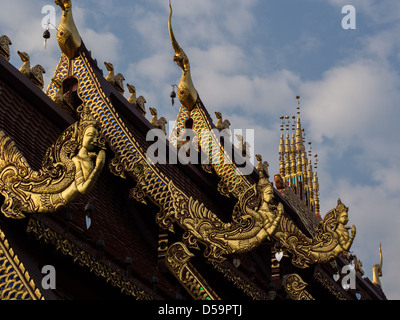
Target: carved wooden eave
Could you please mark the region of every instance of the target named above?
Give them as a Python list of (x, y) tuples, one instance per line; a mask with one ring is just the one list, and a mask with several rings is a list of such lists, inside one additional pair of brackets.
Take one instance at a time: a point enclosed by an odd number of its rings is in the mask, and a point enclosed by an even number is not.
[(304, 282), (302, 278), (297, 274), (291, 274), (286, 276), (285, 277), (283, 283), (285, 290), (292, 300), (315, 300), (311, 294), (307, 291), (307, 288), (308, 284)]
[(196, 269), (190, 262), (190, 259), (194, 256), (182, 242), (176, 242), (168, 248), (166, 256), (166, 264), (171, 273), (175, 276), (191, 296), (196, 300), (221, 300), (206, 280)]
[(336, 282), (333, 278), (331, 274), (326, 271), (322, 266), (318, 265), (317, 266), (314, 271), (313, 277), (322, 287), (322, 288), (336, 300), (354, 300), (354, 297), (341, 286), (341, 281)]
[(135, 282), (125, 278), (124, 274), (125, 270), (121, 268), (121, 266), (114, 263), (111, 264), (108, 259), (96, 259), (96, 249), (89, 246), (83, 242), (78, 242), (73, 240), (69, 240), (68, 237), (61, 235), (66, 231), (58, 230), (53, 230), (44, 223), (42, 221), (30, 218), (28, 222), (26, 232), (33, 235), (37, 240), (54, 246), (56, 250), (69, 257), (80, 266), (85, 268), (97, 276), (105, 279), (105, 281), (111, 285), (120, 289), (122, 293), (133, 297), (137, 300), (153, 300), (154, 296), (151, 294), (151, 290), (146, 288), (143, 284)]

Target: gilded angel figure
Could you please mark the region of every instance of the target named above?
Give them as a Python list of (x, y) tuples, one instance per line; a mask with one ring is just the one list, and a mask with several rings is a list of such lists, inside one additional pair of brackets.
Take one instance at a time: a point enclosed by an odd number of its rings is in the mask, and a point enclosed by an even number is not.
[[(292, 263), (298, 267), (305, 268), (310, 264), (317, 263), (323, 263), (331, 261), (344, 252), (348, 252), (350, 249), (356, 234), (356, 228), (353, 224), (352, 228), (345, 225), (348, 223), (348, 208), (338, 199), (337, 207), (328, 212), (316, 229), (314, 237), (310, 238), (303, 234), (289, 219), (283, 219), (279, 230), (276, 234), (277, 239), (281, 242), (288, 251), (293, 254)], [(351, 229), (351, 234), (348, 233)]]
[(89, 109), (81, 107), (81, 120), (64, 131), (53, 146), (49, 148), (45, 156), (42, 169), (34, 172), (28, 162), (20, 152), (15, 144), (4, 132), (0, 131), (0, 147), (3, 151), (0, 158), (0, 192), (6, 198), (0, 210), (8, 217), (13, 218), (24, 218), (26, 213), (52, 212), (68, 204), (81, 194), (86, 194), (91, 191), (99, 176), (105, 163), (106, 156), (104, 143), (99, 137), (100, 125), (90, 113)]

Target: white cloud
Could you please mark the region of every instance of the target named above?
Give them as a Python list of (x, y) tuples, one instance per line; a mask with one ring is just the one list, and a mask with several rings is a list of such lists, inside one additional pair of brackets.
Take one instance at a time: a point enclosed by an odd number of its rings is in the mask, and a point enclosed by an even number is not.
[[(91, 51), (94, 59), (97, 59), (100, 67), (104, 67), (103, 62), (109, 62), (113, 63), (114, 67), (118, 66), (119, 61), (118, 57), (121, 49), (120, 39), (113, 34), (109, 32), (99, 33), (91, 29), (85, 28), (81, 28), (80, 34), (86, 47)], [(120, 72), (117, 69), (116, 67), (116, 72)]]
[(305, 99), (303, 112), (306, 116), (308, 121), (313, 140), (322, 141), (323, 137), (334, 139), (338, 142), (338, 148), (345, 148), (354, 143), (356, 138), (361, 137), (368, 143), (368, 139), (378, 135), (383, 139), (382, 134), (386, 135), (387, 127), (385, 131), (375, 129), (390, 123), (395, 124), (388, 116), (399, 109), (393, 104), (400, 96), (397, 90), (400, 82), (398, 75), (386, 66), (374, 61), (361, 59), (353, 63), (333, 68), (324, 73), (323, 80), (303, 83), (301, 90)]
[(189, 45), (202, 43), (213, 44), (222, 42), (226, 42), (226, 38), (231, 38), (241, 41), (246, 33), (248, 33), (255, 24), (254, 15), (252, 11), (253, 7), (257, 2), (257, 0), (242, 1), (238, 0), (226, 0), (218, 1), (208, 0), (196, 1), (172, 0), (173, 12), (173, 25), (182, 40)]

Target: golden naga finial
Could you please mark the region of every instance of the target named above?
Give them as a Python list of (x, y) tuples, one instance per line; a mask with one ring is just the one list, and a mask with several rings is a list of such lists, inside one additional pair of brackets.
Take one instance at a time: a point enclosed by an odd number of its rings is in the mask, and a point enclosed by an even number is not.
[(382, 269), (383, 259), (381, 247), (381, 243), (379, 247), (380, 257), (380, 264), (375, 264), (372, 269), (373, 274), (373, 278), (372, 282), (373, 284), (381, 286), (381, 283), (379, 278), (382, 277)]
[(158, 118), (157, 111), (157, 109), (153, 108), (150, 107), (149, 109), (152, 115), (152, 119), (150, 121), (151, 124), (156, 128), (163, 130), (166, 135), (166, 129), (165, 127), (167, 123), (166, 119), (164, 117)]
[(215, 114), (217, 118), (217, 123), (215, 125), (218, 130), (221, 131), (225, 129), (227, 129), (229, 130), (231, 124), (229, 120), (227, 119), (223, 120), (221, 112), (215, 112)]
[(193, 109), (196, 103), (198, 96), (198, 94), (193, 84), (190, 71), (190, 65), (189, 60), (187, 56), (176, 40), (173, 32), (171, 23), (172, 11), (171, 1), (169, 1), (170, 11), (169, 19), (168, 24), (171, 41), (175, 54), (173, 59), (182, 70), (182, 75), (178, 87), (177, 95), (182, 105), (189, 111)]
[(269, 164), (267, 161), (263, 161), (262, 158), (262, 156), (258, 154), (255, 155), (255, 156), (258, 162), (256, 168), (259, 173), (260, 177), (260, 179), (265, 179), (268, 181), (270, 176), (269, 173)]
[(8, 62), (10, 59), (10, 51), (9, 46), (13, 44), (12, 43), (10, 39), (5, 35), (1, 35), (3, 36), (0, 36), (0, 56), (4, 57)]
[(43, 74), (47, 72), (45, 70), (41, 65), (37, 65), (32, 68), (30, 66), (30, 59), (29, 55), (25, 52), (17, 51), (17, 52), (21, 59), (24, 64), (23, 65), (19, 70), (19, 71), (29, 79), (42, 90), (44, 87), (44, 83)]
[(127, 83), (127, 87), (131, 95), (130, 96), (128, 99), (128, 102), (133, 106), (144, 116), (146, 115), (146, 111), (145, 107), (146, 99), (142, 96), (136, 97), (136, 89), (134, 85), (128, 84)]
[(70, 59), (74, 59), (79, 53), (82, 41), (74, 21), (72, 13), (72, 0), (55, 0), (55, 3), (60, 6), (63, 12), (59, 25), (57, 33), (57, 38), (60, 48), (65, 55)]
[(125, 81), (125, 80), (124, 76), (120, 73), (114, 74), (114, 67), (112, 63), (108, 62), (104, 62), (105, 65), (109, 73), (106, 77), (106, 80), (109, 82), (123, 95), (125, 91), (123, 81)]

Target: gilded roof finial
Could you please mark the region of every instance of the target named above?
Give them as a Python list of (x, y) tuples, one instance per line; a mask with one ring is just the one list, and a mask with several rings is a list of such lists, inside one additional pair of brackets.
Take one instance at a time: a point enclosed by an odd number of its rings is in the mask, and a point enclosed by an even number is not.
[(2, 35), (0, 38), (0, 56), (4, 57), (8, 62), (10, 59), (10, 53), (9, 46), (13, 44), (12, 43), (10, 39), (5, 35)]
[(125, 92), (124, 87), (123, 81), (125, 80), (124, 76), (120, 73), (114, 75), (114, 68), (113, 64), (108, 62), (104, 62), (105, 65), (109, 73), (106, 77), (106, 80), (110, 83), (122, 94)]
[(70, 59), (75, 58), (79, 53), (82, 41), (74, 21), (72, 13), (72, 0), (55, 0), (55, 3), (60, 6), (63, 12), (57, 31), (57, 38), (60, 48), (65, 55)]
[(165, 127), (167, 123), (166, 119), (164, 117), (158, 118), (158, 116), (157, 109), (153, 108), (150, 107), (149, 109), (152, 115), (152, 120), (151, 118), (150, 122), (154, 127), (162, 130), (166, 135), (166, 129)]
[(44, 87), (44, 83), (43, 74), (47, 72), (45, 70), (41, 65), (37, 65), (32, 68), (30, 66), (30, 59), (29, 55), (25, 52), (17, 51), (17, 52), (21, 59), (24, 64), (23, 65), (19, 70), (19, 71), (29, 79), (42, 90)]
[(170, 11), (169, 19), (168, 24), (170, 37), (171, 41), (175, 54), (173, 59), (182, 70), (182, 75), (180, 81), (178, 85), (177, 95), (179, 99), (182, 104), (188, 111), (192, 110), (196, 103), (198, 96), (197, 92), (193, 84), (191, 76), (189, 59), (183, 50), (179, 45), (175, 37), (173, 32), (171, 23), (172, 11), (171, 1), (169, 1)]
[(231, 124), (229, 120), (227, 119), (223, 120), (223, 118), (221, 112), (215, 112), (216, 117), (217, 119), (217, 123), (215, 124), (216, 128), (220, 131), (227, 129), (225, 132), (230, 135), (229, 129)]
[(382, 277), (382, 271), (383, 259), (381, 247), (381, 243), (379, 247), (380, 257), (380, 262), (379, 264), (375, 264), (372, 269), (373, 274), (373, 278), (372, 282), (373, 284), (381, 286), (381, 283), (379, 278)]
[(262, 156), (258, 154), (255, 155), (255, 156), (258, 162), (256, 168), (259, 173), (260, 179), (266, 179), (266, 181), (269, 181), (269, 176), (270, 178), (269, 171), (269, 165), (267, 161), (262, 161)]
[(146, 111), (145, 106), (146, 101), (144, 97), (142, 96), (136, 97), (136, 89), (134, 85), (127, 84), (127, 87), (131, 95), (130, 96), (128, 99), (128, 102), (133, 106), (144, 116), (146, 115)]

